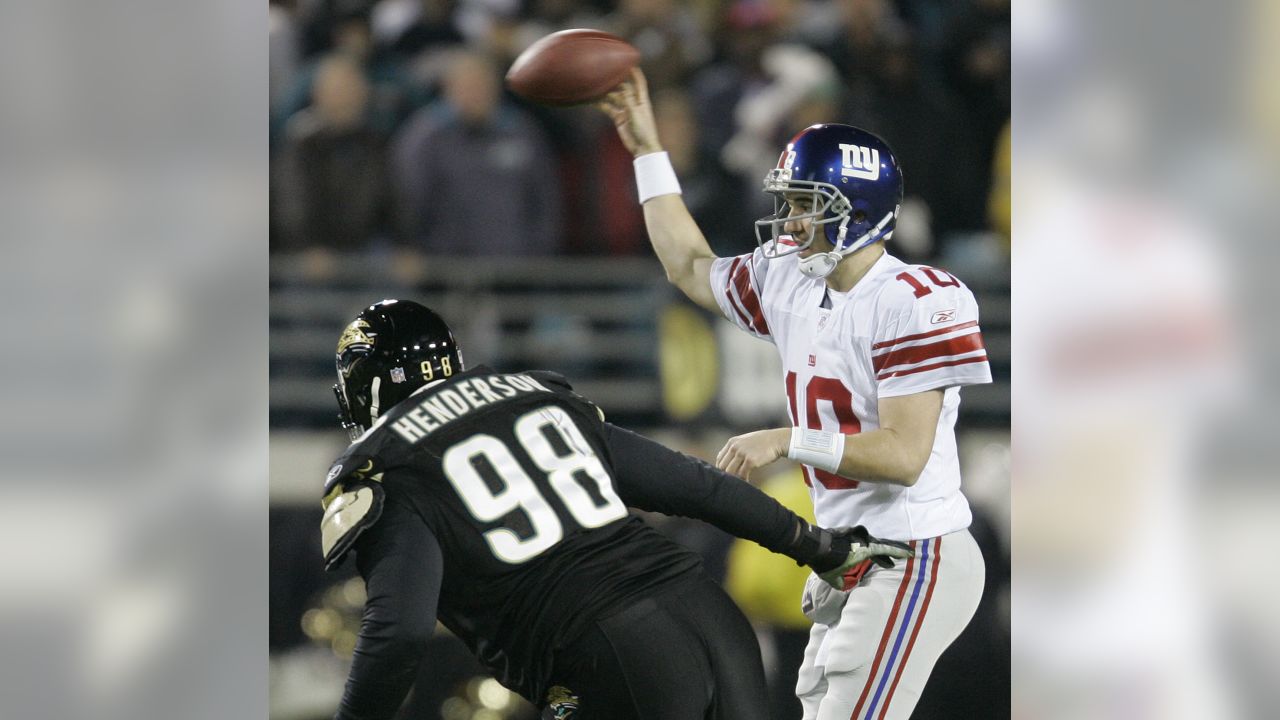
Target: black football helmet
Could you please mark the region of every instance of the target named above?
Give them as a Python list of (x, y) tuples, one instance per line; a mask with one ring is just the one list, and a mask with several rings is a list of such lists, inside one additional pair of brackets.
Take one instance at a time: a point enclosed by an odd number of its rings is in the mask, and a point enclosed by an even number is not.
[(411, 301), (388, 299), (369, 306), (348, 325), (339, 339), (336, 352), (337, 383), (334, 388), (339, 408), (339, 419), (354, 441), (382, 415), (424, 385), (450, 376), (463, 370), (463, 360), (450, 328), (438, 314), (422, 305)]

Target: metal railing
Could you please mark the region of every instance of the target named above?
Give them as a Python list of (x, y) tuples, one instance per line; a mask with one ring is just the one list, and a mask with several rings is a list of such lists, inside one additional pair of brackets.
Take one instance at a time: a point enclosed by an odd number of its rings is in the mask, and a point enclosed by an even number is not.
[[(272, 257), (270, 324), (270, 413), (274, 428), (331, 428), (336, 413), (330, 388), (334, 379), (333, 348), (341, 328), (364, 306), (389, 296), (414, 299), (438, 310), (452, 325), (467, 362), (506, 370), (549, 369), (564, 373), (582, 393), (608, 409), (613, 419), (649, 426), (666, 422), (658, 366), (658, 319), (664, 307), (681, 300), (652, 258), (429, 258), (416, 261), (410, 273), (392, 256), (353, 255), (336, 257), (328, 274), (311, 273), (303, 256), (279, 255)], [(1009, 297), (1007, 279), (969, 284), (979, 296), (985, 338), (997, 383), (965, 389), (963, 411), (968, 419), (988, 425), (1007, 425), (1009, 414)]]

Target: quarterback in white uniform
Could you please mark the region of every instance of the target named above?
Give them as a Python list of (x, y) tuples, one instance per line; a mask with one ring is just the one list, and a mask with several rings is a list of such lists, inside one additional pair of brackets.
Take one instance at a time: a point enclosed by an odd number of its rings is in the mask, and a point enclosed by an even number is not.
[(962, 492), (954, 430), (962, 386), (992, 381), (975, 299), (964, 283), (941, 269), (906, 264), (885, 252), (884, 243), (892, 234), (902, 196), (902, 175), (890, 148), (874, 134), (846, 125), (814, 125), (794, 137), (765, 181), (765, 191), (775, 196), (776, 213), (755, 223), (760, 249), (739, 257), (716, 258), (685, 207), (676, 177), (658, 139), (643, 73), (636, 69), (630, 79), (601, 102), (636, 161), (636, 178), (650, 240), (671, 281), (691, 299), (779, 348), (792, 426), (749, 433), (731, 439), (719, 453), (717, 466), (746, 478), (757, 468), (784, 457), (802, 464), (819, 525), (864, 526), (875, 536), (911, 542), (916, 556), (890, 569), (866, 565), (847, 574), (845, 592), (833, 591), (811, 578), (802, 603), (814, 624), (796, 688), (807, 720), (908, 719), (939, 656), (971, 620), (982, 592), (985, 566), (968, 529), (972, 516)]

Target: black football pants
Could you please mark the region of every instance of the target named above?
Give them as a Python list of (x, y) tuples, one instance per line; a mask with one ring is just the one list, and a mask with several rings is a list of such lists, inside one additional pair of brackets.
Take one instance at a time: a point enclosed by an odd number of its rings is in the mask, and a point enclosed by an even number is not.
[[(718, 584), (700, 575), (678, 583), (598, 621), (556, 656), (552, 685), (560, 685), (578, 697), (576, 711), (561, 716), (575, 720), (767, 720), (769, 716), (765, 677), (758, 643), (749, 622)], [(543, 717), (553, 717), (549, 707)]]

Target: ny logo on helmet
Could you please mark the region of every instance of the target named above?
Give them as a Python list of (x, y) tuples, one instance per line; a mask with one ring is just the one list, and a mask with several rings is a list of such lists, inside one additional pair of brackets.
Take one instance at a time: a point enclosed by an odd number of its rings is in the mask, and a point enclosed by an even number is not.
[(839, 146), (842, 152), (842, 166), (841, 174), (845, 176), (874, 181), (878, 179), (880, 174), (880, 157), (878, 149), (864, 147), (856, 145), (842, 143)]

